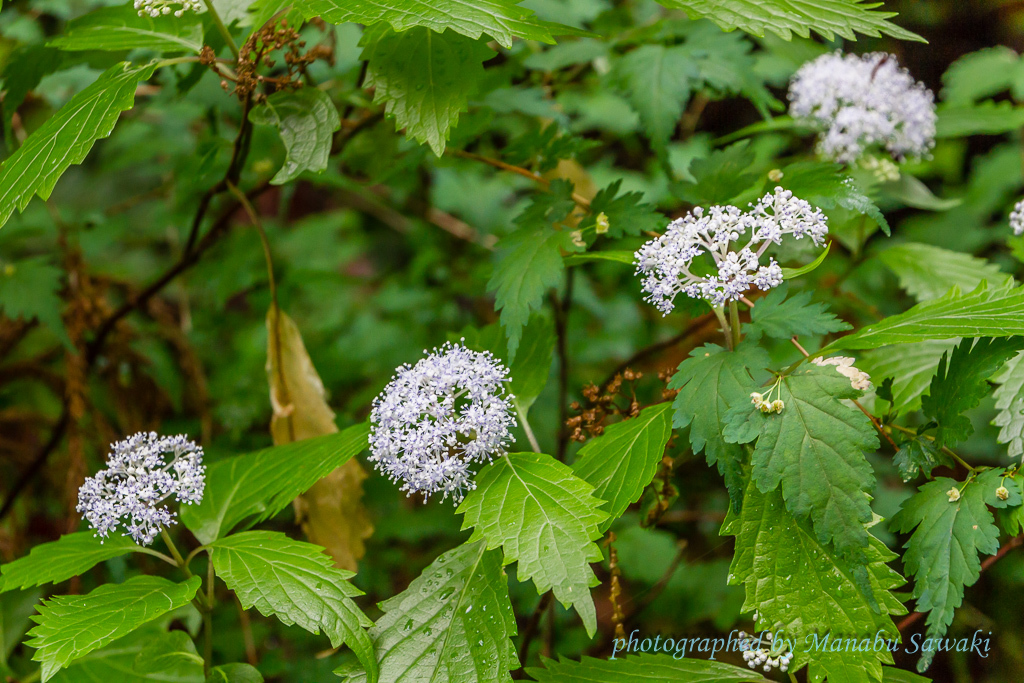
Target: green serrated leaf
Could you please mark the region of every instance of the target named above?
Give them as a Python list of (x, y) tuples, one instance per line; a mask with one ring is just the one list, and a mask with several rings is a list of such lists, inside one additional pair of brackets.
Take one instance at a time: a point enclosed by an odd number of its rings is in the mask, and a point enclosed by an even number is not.
[(883, 34), (899, 39), (926, 42), (923, 38), (888, 21), (896, 13), (876, 10), (876, 3), (864, 4), (860, 0), (659, 0), (663, 6), (685, 10), (691, 18), (708, 17), (727, 32), (738, 28), (757, 36), (764, 36), (766, 29), (790, 41), (794, 34), (807, 39), (811, 29), (831, 42), (836, 36), (856, 41), (856, 33), (877, 37)]
[(933, 469), (939, 466), (952, 466), (952, 460), (937, 447), (934, 442), (919, 438), (913, 438), (901, 445), (894, 457), (894, 462), (901, 474), (904, 481), (909, 481), (922, 473), (929, 478)]
[(64, 326), (62, 316), (63, 302), (59, 295), (66, 278), (63, 270), (51, 264), (51, 257), (41, 256), (18, 261), (14, 263), (0, 264), (0, 312), (13, 319), (23, 316), (26, 320), (37, 319), (54, 333), (69, 349), (73, 348)]
[(211, 671), (205, 683), (264, 683), (264, 678), (256, 668), (248, 664), (242, 663), (233, 663), (214, 667)]
[(676, 193), (681, 199), (697, 205), (727, 204), (752, 186), (758, 177), (748, 171), (754, 162), (754, 153), (747, 141), (740, 141), (722, 150), (714, 150), (705, 158), (696, 158), (690, 163), (689, 172), (695, 179), (695, 183), (681, 183), (677, 186)]
[(25, 643), (36, 650), (33, 659), (42, 663), (42, 682), (46, 682), (60, 669), (77, 659), (131, 632), (144, 624), (186, 604), (193, 598), (201, 582), (199, 577), (193, 577), (184, 583), (176, 584), (160, 577), (137, 576), (121, 584), (105, 584), (84, 596), (62, 596), (53, 598), (38, 606), (39, 614), (33, 618), (38, 625), (28, 633), (33, 638)]
[(645, 131), (657, 149), (664, 150), (680, 119), (694, 84), (691, 78), (697, 76), (696, 69), (685, 47), (647, 44), (627, 53), (613, 63), (611, 77), (640, 117)]
[(752, 409), (750, 396), (765, 375), (764, 369), (770, 362), (766, 351), (751, 343), (742, 343), (735, 351), (729, 352), (717, 345), (709, 343), (692, 351), (689, 358), (683, 361), (669, 383), (669, 388), (679, 390), (673, 404), (673, 426), (680, 429), (689, 427), (689, 438), (694, 454), (704, 451), (709, 464), (716, 464), (726, 483), (734, 509), (741, 504), (744, 477), (742, 471), (743, 453), (741, 448), (734, 443), (727, 442), (723, 433), (726, 413), (732, 408), (744, 405)]
[(250, 531), (231, 535), (211, 544), (211, 557), (216, 573), (236, 595), (245, 610), (254, 607), (265, 616), (275, 616), (287, 625), (296, 625), (314, 634), (325, 632), (335, 649), (343, 643), (353, 650), (368, 673), (368, 683), (375, 683), (379, 678), (373, 644), (364, 628), (374, 625), (350, 599), (363, 593), (347, 582), (354, 573), (335, 568), (333, 559), (318, 546), (293, 540), (281, 533), (265, 531)]
[(474, 87), (484, 76), (483, 62), (495, 55), (484, 43), (452, 31), (438, 33), (421, 26), (399, 32), (379, 23), (366, 30), (360, 43), (363, 47), (362, 59), (367, 61), (365, 86), (374, 88), (374, 103), (384, 103), (387, 114), (394, 117), (399, 129), (405, 128), (408, 136), (429, 145), (437, 156), (443, 153), (451, 129), (457, 125), (460, 112), (466, 110), (469, 96)]
[(66, 55), (59, 50), (53, 49), (40, 44), (31, 44), (18, 47), (6, 58), (2, 76), (4, 92), (2, 119), (5, 139), (8, 149), (15, 149), (16, 145), (11, 124), (12, 118), (24, 101), (27, 95), (37, 87), (42, 78), (60, 69), (64, 62)]
[(928, 340), (920, 342), (888, 346), (868, 351), (862, 355), (857, 364), (860, 369), (876, 379), (892, 378), (893, 403), (899, 415), (919, 410), (922, 395), (927, 389), (936, 368), (943, 354), (953, 349), (960, 339)]
[(457, 511), (465, 516), (462, 529), (474, 528), (470, 541), (486, 539), (489, 549), (503, 547), (505, 564), (517, 563), (517, 576), (520, 581), (533, 580), (539, 595), (551, 590), (564, 607), (575, 606), (591, 638), (596, 631), (596, 612), (589, 588), (599, 582), (588, 564), (602, 559), (602, 553), (593, 541), (601, 535), (600, 528), (608, 515), (600, 509), (603, 501), (593, 496), (593, 487), (576, 476), (569, 467), (548, 455), (532, 453), (516, 453), (501, 457), (480, 471), (476, 479), (477, 488), (468, 494)]
[(840, 338), (821, 350), (818, 355), (843, 349), (869, 349), (887, 345), (964, 337), (999, 337), (1024, 335), (1024, 287), (1004, 288), (980, 287), (969, 294), (963, 294), (956, 288), (938, 299), (920, 303), (904, 313), (888, 317), (881, 321), (867, 326), (852, 334)]
[(964, 413), (977, 406), (990, 391), (987, 380), (996, 374), (1003, 364), (1024, 347), (1024, 338), (1018, 337), (996, 339), (986, 338), (977, 340), (965, 339), (953, 350), (951, 357), (944, 354), (939, 363), (937, 371), (931, 382), (929, 395), (922, 397), (922, 412), (937, 423), (936, 442), (938, 446), (951, 446), (968, 438), (975, 431), (970, 420)]
[[(778, 490), (762, 493), (752, 481), (746, 491), (742, 513), (725, 526), (722, 533), (736, 536), (736, 551), (731, 568), (730, 583), (744, 586), (746, 593), (743, 611), (757, 610), (756, 628), (780, 632), (795, 645), (791, 672), (808, 665), (808, 680), (848, 681), (852, 683), (876, 683), (882, 677), (882, 664), (893, 664), (889, 649), (836, 647), (828, 642), (840, 638), (872, 639), (881, 632), (883, 639), (898, 640), (900, 635), (890, 616), (903, 614), (907, 611), (893, 591), (906, 582), (885, 563), (897, 557), (879, 541), (868, 534), (862, 565), (854, 565), (836, 556), (807, 523), (799, 521), (790, 514)], [(867, 596), (862, 585), (861, 573), (866, 574)]]
[(156, 67), (156, 63), (140, 66), (120, 63), (107, 70), (93, 83), (77, 94), (52, 117), (30, 135), (25, 141), (0, 167), (0, 226), (6, 223), (15, 209), (23, 211), (35, 194), (47, 200), (59, 178), (67, 168), (84, 160), (97, 139), (106, 137), (111, 133), (121, 111), (132, 108), (137, 85), (151, 76)]
[(554, 44), (553, 35), (569, 35), (580, 31), (538, 20), (532, 10), (519, 6), (515, 0), (479, 0), (470, 4), (454, 0), (403, 0), (387, 5), (370, 0), (304, 0), (299, 5), (306, 19), (317, 17), (334, 24), (355, 23), (370, 26), (386, 22), (396, 32), (405, 32), (417, 27), (427, 28), (436, 33), (442, 33), (447, 29), (475, 40), (486, 34), (492, 37), (505, 48), (510, 48), (514, 37)]
[(205, 683), (201, 658), (198, 662), (182, 659), (174, 663), (164, 660), (171, 666), (152, 673), (142, 673), (135, 668), (135, 664), (141, 660), (143, 652), (173, 638), (185, 648), (184, 640), (190, 640), (187, 633), (180, 631), (166, 631), (160, 622), (170, 619), (174, 613), (170, 613), (97, 650), (93, 651), (76, 660), (66, 668), (59, 671), (49, 680), (53, 683)]
[(65, 535), (55, 541), (38, 545), (32, 548), (29, 555), (0, 566), (0, 592), (61, 582), (84, 573), (103, 561), (141, 550), (130, 538), (122, 536), (111, 536), (105, 539), (97, 538), (93, 532), (84, 531)]
[(758, 340), (763, 334), (776, 339), (788, 339), (794, 336), (812, 336), (828, 334), (851, 329), (850, 325), (829, 312), (827, 304), (818, 302), (811, 304), (812, 293), (808, 291), (800, 292), (788, 298), (788, 285), (784, 284), (772, 290), (751, 309), (751, 323), (745, 327), (746, 336), (752, 341)]
[(599, 527), (602, 532), (632, 504), (639, 500), (644, 489), (654, 477), (672, 432), (670, 404), (664, 403), (648, 407), (634, 418), (611, 425), (602, 435), (592, 439), (580, 449), (572, 468), (577, 476), (594, 487), (594, 495), (606, 502), (600, 507), (609, 513), (609, 518)]
[(326, 93), (316, 88), (308, 87), (295, 91), (279, 91), (268, 97), (265, 103), (254, 108), (249, 113), (249, 120), (254, 124), (276, 126), (286, 150), (286, 158), (283, 166), (271, 180), (271, 184), (280, 185), (295, 179), (306, 171), (321, 173), (327, 168), (332, 142), (333, 132), (339, 130), (341, 125), (340, 117), (334, 104)]
[(141, 16), (131, 4), (97, 9), (68, 23), (64, 34), (46, 44), (66, 51), (100, 50), (107, 51), (118, 51), (138, 49), (149, 49), (169, 53), (191, 52), (198, 53), (202, 46), (203, 31), (201, 19), (191, 11), (178, 18), (170, 14), (153, 17), (147, 15)]
[(585, 657), (579, 662), (562, 657), (558, 661), (542, 658), (543, 668), (529, 668), (525, 670), (537, 683), (607, 683), (612, 680), (633, 683), (760, 683), (766, 680), (750, 670), (721, 662), (674, 657), (668, 654), (641, 654), (605, 660)]
[(944, 106), (937, 109), (936, 135), (937, 139), (965, 137), (973, 135), (998, 135), (1014, 131), (1024, 126), (1024, 107), (1016, 107), (1010, 102), (1006, 101), (994, 102), (989, 99), (974, 105)]
[[(905, 545), (904, 563), (907, 573), (915, 575), (914, 595), (917, 611), (928, 612), (926, 638), (937, 638), (943, 635), (952, 621), (955, 609), (961, 605), (965, 588), (974, 584), (980, 576), (980, 553), (994, 555), (999, 549), (998, 531), (985, 499), (993, 494), (1001, 474), (999, 470), (988, 470), (966, 484), (944, 477), (922, 485), (918, 493), (906, 500), (891, 521), (893, 531), (913, 534)], [(920, 673), (928, 668), (935, 651), (923, 651), (917, 667)], [(959, 496), (950, 496), (950, 490), (959, 491)]]
[(304, 440), (218, 461), (207, 468), (205, 496), (199, 505), (183, 506), (180, 515), (182, 523), (193, 532), (202, 543), (208, 544), (226, 535), (243, 521), (250, 526), (272, 517), (282, 510), (319, 480), (367, 448), (369, 428), (365, 422), (333, 434)]
[[(499, 551), (487, 550), (486, 544), (467, 542), (441, 555), (403, 592), (381, 603), (384, 614), (371, 631), (380, 663), (381, 680), (390, 683), (419, 683), (425, 681), (458, 681), (462, 683), (504, 683), (512, 680), (508, 672), (520, 667), (510, 638), (516, 634), (516, 626)], [(347, 674), (349, 683), (366, 680), (359, 674)]]
[[(839, 555), (856, 562), (862, 561), (869, 543), (869, 535), (865, 527), (872, 519), (870, 495), (876, 480), (864, 453), (877, 450), (879, 442), (872, 424), (865, 415), (841, 400), (858, 398), (861, 394), (835, 367), (808, 364), (781, 378), (778, 393), (785, 406), (781, 412), (765, 415), (757, 412), (761, 430), (752, 458), (752, 479), (762, 493), (769, 493), (781, 485), (787, 509), (799, 519), (809, 519), (821, 544), (832, 544)], [(750, 405), (751, 414), (757, 410)]]
[(1008, 455), (1013, 458), (1021, 458), (1024, 454), (1024, 364), (1022, 360), (1024, 354), (1019, 354), (1007, 362), (999, 373), (990, 380), (999, 385), (993, 395), (996, 400), (995, 408), (998, 412), (991, 424), (1001, 428), (996, 441), (1008, 445)]
[(820, 255), (811, 262), (804, 266), (793, 268), (782, 267), (781, 270), (784, 280), (788, 281), (809, 273), (817, 269), (826, 260), (831, 248), (832, 242), (828, 242)]
[(901, 286), (919, 301), (926, 301), (936, 299), (947, 293), (952, 286), (958, 286), (961, 291), (971, 291), (984, 281), (995, 289), (1014, 285), (1013, 277), (1001, 272), (999, 266), (980, 258), (928, 244), (909, 242), (885, 249), (877, 256), (898, 278)]
[(203, 666), (204, 660), (199, 656), (194, 643), (187, 632), (174, 630), (159, 635), (144, 645), (136, 657), (134, 663), (134, 672), (140, 674), (167, 674), (175, 672), (186, 676)]
[(607, 237), (617, 239), (627, 235), (638, 235), (653, 231), (660, 231), (664, 229), (668, 221), (654, 206), (643, 202), (643, 194), (638, 192), (619, 193), (622, 182), (620, 178), (599, 191), (591, 201), (590, 214), (579, 226), (584, 229), (595, 225), (598, 215), (603, 215), (606, 222)]
[(858, 188), (851, 178), (842, 172), (842, 165), (833, 163), (805, 161), (788, 165), (782, 169), (783, 175), (778, 184), (814, 205), (827, 209), (839, 207), (867, 216), (877, 223), (886, 235), (890, 235), (890, 227), (882, 212), (874, 202)]
[(942, 76), (944, 87), (942, 91), (943, 100), (949, 105), (968, 105), (979, 99), (996, 95), (1013, 87), (1024, 71), (1020, 57), (1011, 49), (1005, 46), (999, 45), (969, 53), (957, 59)]

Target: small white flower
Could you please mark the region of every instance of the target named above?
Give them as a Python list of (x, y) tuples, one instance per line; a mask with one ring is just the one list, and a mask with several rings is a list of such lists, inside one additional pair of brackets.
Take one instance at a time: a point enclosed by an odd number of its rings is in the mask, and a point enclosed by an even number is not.
[(370, 459), (380, 471), (393, 481), (401, 479), (404, 483), (400, 489), (410, 494), (422, 491), (427, 498), (431, 493), (442, 492), (444, 499), (451, 495), (455, 502), (461, 501), (467, 491), (475, 488), (470, 463), (488, 461), (504, 452), (511, 439), (510, 429), (515, 426), (510, 395), (505, 394), (504, 384), (509, 381), (507, 369), (490, 353), (473, 351), (460, 344), (447, 343), (413, 366), (402, 365), (383, 392), (374, 400), (371, 414)]
[(1008, 500), (1009, 496), (1009, 491), (1006, 487), (1001, 485), (1001, 486), (997, 488), (995, 494), (998, 499), (1002, 501)]
[[(202, 464), (203, 450), (185, 436), (161, 437), (154, 432), (141, 432), (113, 445), (107, 460), (108, 467), (85, 481), (79, 491), (79, 501), (76, 508), (95, 529), (98, 536), (105, 538), (122, 523), (128, 535), (141, 545), (149, 545), (163, 528), (175, 523), (176, 514), (160, 504), (172, 496), (185, 505), (202, 501), (205, 484), (205, 468)], [(173, 456), (169, 462), (165, 455)]]
[(172, 14), (176, 17), (181, 17), (186, 11), (199, 12), (203, 9), (203, 4), (202, 0), (134, 0), (134, 7), (137, 11), (139, 16), (144, 16), (155, 17)]
[(803, 65), (792, 78), (789, 91), (790, 111), (792, 117), (810, 122), (823, 130), (818, 143), (819, 152), (827, 157), (846, 164), (855, 161), (868, 149), (884, 149), (894, 158), (901, 161), (908, 156), (918, 158), (927, 155), (934, 146), (937, 119), (933, 93), (920, 82), (916, 82), (906, 69), (900, 67), (895, 56), (883, 53), (873, 53), (860, 56), (837, 52), (820, 57)]
[(961, 498), (961, 494), (960, 490), (955, 487), (951, 487), (946, 493), (950, 502), (957, 502)]
[(849, 357), (835, 356), (837, 357), (825, 358), (817, 357), (812, 359), (812, 363), (822, 367), (827, 366), (834, 366), (838, 372), (849, 379), (853, 388), (859, 390), (864, 391), (870, 388), (871, 384), (869, 375), (853, 366), (855, 359)]
[(1009, 224), (1012, 229), (1015, 236), (1019, 236), (1024, 234), (1024, 199), (1021, 199), (1014, 207), (1009, 217)]
[[(828, 232), (827, 219), (822, 212), (783, 188), (777, 187), (744, 212), (733, 206), (711, 206), (706, 213), (701, 207), (672, 222), (664, 234), (644, 244), (635, 254), (636, 274), (642, 277), (642, 289), (647, 293), (645, 299), (666, 315), (674, 309), (674, 298), (679, 293), (706, 300), (715, 308), (740, 299), (752, 287), (766, 291), (783, 283), (781, 267), (770, 256), (765, 266), (759, 261), (771, 245), (780, 244), (786, 234), (798, 240), (808, 237), (816, 246), (821, 246)], [(694, 259), (709, 253), (718, 273), (705, 276), (691, 272)], [(744, 247), (734, 244), (742, 238), (747, 239)]]

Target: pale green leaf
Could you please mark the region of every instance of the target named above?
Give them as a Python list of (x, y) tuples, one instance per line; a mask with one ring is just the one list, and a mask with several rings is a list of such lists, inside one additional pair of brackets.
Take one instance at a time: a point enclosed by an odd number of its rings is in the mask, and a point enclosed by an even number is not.
[(898, 278), (901, 286), (919, 301), (926, 301), (938, 298), (947, 293), (951, 287), (958, 286), (961, 291), (972, 291), (984, 280), (992, 288), (1010, 286), (1014, 283), (1012, 276), (1002, 273), (998, 265), (962, 252), (958, 252), (927, 244), (908, 242), (891, 247), (879, 253), (878, 257)]
[(921, 397), (926, 390), (943, 354), (953, 349), (960, 339), (949, 339), (945, 340), (931, 340), (885, 347), (868, 351), (861, 356), (856, 365), (861, 370), (869, 374), (877, 387), (883, 380), (890, 377), (894, 379), (892, 388), (895, 407), (899, 413), (913, 412), (920, 408)]
[(685, 10), (691, 18), (708, 17), (726, 31), (738, 28), (757, 36), (764, 36), (766, 29), (790, 41), (794, 34), (807, 38), (812, 30), (831, 41), (837, 36), (856, 41), (856, 33), (877, 37), (883, 34), (901, 39), (925, 42), (923, 38), (888, 21), (897, 13), (877, 10), (877, 3), (863, 3), (859, 0), (659, 0), (663, 6)]
[(1008, 455), (1013, 458), (1021, 458), (1024, 454), (1024, 361), (1024, 354), (1020, 354), (1007, 362), (1003, 369), (992, 381), (999, 384), (993, 395), (996, 400), (997, 415), (991, 424), (1001, 428), (996, 441), (1008, 445)]
[[(1001, 474), (1000, 470), (988, 470), (966, 484), (943, 477), (923, 485), (917, 494), (906, 500), (891, 522), (891, 528), (901, 533), (914, 532), (905, 545), (904, 564), (907, 572), (915, 577), (913, 596), (919, 612), (928, 612), (926, 637), (938, 638), (943, 635), (952, 621), (955, 609), (961, 605), (965, 588), (974, 584), (980, 576), (980, 554), (994, 555), (999, 549), (998, 530), (986, 503), (992, 504)], [(922, 672), (926, 669), (935, 653), (931, 651), (923, 653), (917, 669)], [(959, 490), (959, 499), (950, 500), (949, 490)]]
[(243, 521), (249, 526), (270, 518), (291, 504), (292, 500), (366, 448), (369, 429), (365, 422), (333, 434), (304, 440), (218, 461), (207, 468), (205, 493), (201, 504), (182, 507), (180, 515), (182, 523), (193, 532), (202, 543), (210, 543), (227, 534)]
[[(779, 632), (796, 644), (791, 672), (809, 664), (808, 680), (827, 679), (852, 683), (877, 683), (882, 677), (882, 664), (893, 664), (889, 649), (836, 647), (823, 639), (852, 638), (873, 640), (878, 633), (882, 639), (899, 640), (899, 633), (890, 616), (906, 613), (906, 609), (892, 591), (906, 582), (885, 563), (897, 557), (879, 541), (868, 534), (863, 564), (854, 566), (837, 557), (828, 546), (822, 544), (808, 523), (796, 520), (788, 511), (778, 490), (762, 494), (753, 482), (747, 487), (742, 513), (725, 526), (722, 533), (736, 536), (736, 551), (731, 568), (730, 583), (744, 586), (746, 593), (743, 611), (757, 611), (756, 628)], [(867, 596), (860, 574), (866, 574)], [(818, 648), (809, 638), (819, 637)]]
[(146, 643), (135, 657), (134, 672), (141, 675), (180, 672), (186, 675), (202, 668), (204, 660), (199, 656), (192, 638), (184, 631), (174, 630), (161, 634)]
[(93, 83), (77, 94), (53, 116), (31, 134), (25, 141), (0, 167), (0, 226), (6, 223), (15, 209), (22, 211), (36, 193), (45, 200), (49, 197), (58, 179), (68, 167), (83, 162), (96, 140), (106, 137), (111, 133), (121, 111), (133, 108), (137, 85), (151, 76), (156, 67), (156, 63), (140, 66), (120, 63), (107, 70)]
[[(372, 630), (380, 667), (381, 680), (390, 683), (420, 683), (449, 681), (463, 683), (504, 683), (511, 680), (509, 671), (520, 667), (510, 638), (517, 633), (500, 551), (488, 550), (484, 542), (463, 544), (441, 555), (403, 592), (381, 603), (384, 613)], [(352, 683), (365, 681), (363, 674), (348, 674)]]
[(965, 105), (970, 104), (981, 98), (993, 96), (1012, 88), (1024, 74), (1024, 64), (1013, 50), (1003, 45), (998, 45), (966, 54), (959, 58), (947, 69), (942, 78), (944, 84), (942, 95), (945, 102), (952, 105)]
[(579, 662), (565, 658), (554, 660), (542, 658), (543, 668), (527, 668), (527, 673), (539, 683), (607, 683), (612, 682), (649, 683), (759, 683), (766, 680), (748, 668), (735, 666), (721, 662), (696, 659), (687, 657), (677, 658), (669, 654), (641, 654), (637, 656), (619, 657), (607, 660), (585, 657)]
[(65, 51), (95, 50), (116, 51), (139, 49), (149, 49), (169, 53), (191, 52), (198, 53), (202, 46), (203, 32), (201, 20), (194, 12), (187, 12), (181, 17), (176, 17), (171, 14), (152, 17), (147, 14), (142, 16), (130, 4), (101, 8), (69, 22), (63, 34), (47, 44)]
[(941, 198), (935, 195), (927, 185), (917, 178), (906, 173), (901, 173), (898, 180), (881, 183), (877, 188), (882, 197), (893, 200), (910, 207), (931, 211), (948, 211), (963, 204), (963, 198)]
[(184, 583), (176, 584), (160, 577), (137, 576), (121, 584), (105, 584), (85, 595), (55, 597), (37, 607), (39, 614), (32, 618), (39, 624), (28, 633), (33, 638), (25, 643), (36, 650), (33, 659), (42, 663), (42, 679), (45, 683), (57, 671), (77, 659), (131, 632), (144, 624), (188, 603), (194, 596), (201, 583), (199, 577), (193, 577)]
[(593, 486), (595, 496), (607, 502), (600, 507), (609, 513), (609, 518), (600, 527), (602, 531), (625, 512), (629, 505), (639, 500), (644, 489), (654, 477), (672, 432), (670, 403), (662, 403), (645, 408), (634, 418), (610, 425), (602, 435), (592, 439), (581, 448), (572, 469), (578, 477)]
[(91, 530), (64, 535), (55, 541), (34, 546), (27, 556), (0, 566), (0, 592), (60, 582), (85, 573), (99, 563), (141, 549), (129, 537), (114, 535), (104, 539), (97, 538)]
[(579, 612), (590, 636), (596, 632), (596, 612), (589, 588), (599, 583), (589, 564), (601, 560), (603, 554), (593, 541), (600, 536), (599, 528), (608, 515), (599, 509), (603, 501), (593, 496), (593, 487), (576, 476), (569, 467), (548, 455), (531, 453), (516, 453), (500, 457), (479, 472), (476, 479), (477, 488), (469, 493), (458, 509), (464, 516), (463, 529), (475, 528), (470, 541), (486, 539), (489, 548), (503, 547), (505, 564), (516, 562), (519, 581), (533, 580), (540, 595), (552, 589), (555, 596), (565, 607), (573, 605)]
[(961, 337), (996, 337), (1024, 335), (1024, 287), (1006, 288), (992, 288), (982, 286), (966, 295), (955, 289), (938, 299), (920, 303), (904, 313), (886, 318), (829, 344), (820, 354), (843, 349), (869, 349), (889, 345)]
[(333, 138), (332, 133), (341, 127), (340, 117), (334, 104), (325, 92), (316, 88), (308, 87), (295, 91), (279, 91), (268, 97), (265, 103), (252, 109), (249, 114), (249, 120), (255, 124), (276, 126), (286, 150), (286, 158), (283, 166), (269, 182), (278, 185), (294, 180), (306, 171), (321, 173), (327, 168)]
[(856, 562), (863, 558), (870, 539), (865, 525), (871, 522), (870, 495), (876, 480), (864, 453), (876, 451), (879, 444), (876, 432), (866, 416), (842, 400), (859, 398), (861, 392), (852, 388), (850, 381), (833, 367), (807, 364), (782, 377), (778, 393), (785, 406), (782, 412), (764, 415), (750, 407), (761, 427), (752, 458), (752, 479), (762, 493), (769, 493), (782, 484), (782, 492), (788, 510), (799, 519), (810, 519), (819, 542), (833, 545), (839, 554)]
[(555, 42), (553, 35), (575, 33), (579, 31), (538, 20), (532, 10), (519, 6), (515, 0), (479, 0), (469, 3), (458, 0), (403, 0), (389, 4), (381, 3), (375, 0), (302, 0), (298, 5), (307, 19), (318, 16), (328, 22), (336, 24), (351, 22), (370, 26), (381, 23), (389, 24), (394, 31), (404, 32), (419, 26), (440, 34), (447, 29), (475, 40), (486, 34), (492, 37), (503, 47), (511, 48), (513, 38), (519, 37), (551, 44)]
[(296, 625), (314, 634), (324, 631), (335, 648), (344, 643), (352, 649), (367, 670), (369, 683), (376, 683), (378, 676), (377, 665), (372, 642), (363, 627), (373, 626), (350, 598), (363, 594), (347, 582), (354, 573), (335, 568), (333, 559), (318, 546), (290, 539), (280, 532), (250, 531), (231, 535), (212, 544), (211, 555), (216, 573), (236, 594), (244, 609), (254, 607), (265, 616), (275, 616), (287, 625)]
[(1024, 126), (1024, 107), (1016, 107), (1010, 102), (1006, 101), (994, 102), (989, 99), (974, 105), (945, 106), (937, 108), (936, 137), (940, 139), (963, 137), (974, 135), (996, 135), (1015, 131)]

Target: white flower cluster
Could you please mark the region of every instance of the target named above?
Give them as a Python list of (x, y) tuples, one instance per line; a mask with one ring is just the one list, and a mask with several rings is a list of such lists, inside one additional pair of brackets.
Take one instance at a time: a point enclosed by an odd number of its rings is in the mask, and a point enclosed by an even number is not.
[(491, 353), (470, 351), (464, 345), (447, 343), (413, 366), (402, 365), (383, 392), (374, 400), (371, 413), (370, 458), (379, 470), (393, 481), (401, 479), (404, 483), (401, 489), (409, 494), (443, 492), (443, 499), (451, 495), (455, 503), (461, 501), (467, 491), (475, 488), (470, 463), (487, 461), (504, 452), (511, 439), (510, 429), (516, 425), (511, 402), (514, 397), (505, 393), (504, 384), (509, 381), (507, 369)]
[(1021, 199), (1014, 207), (1009, 217), (1009, 224), (1012, 229), (1015, 236), (1019, 236), (1024, 234), (1024, 199)]
[(916, 82), (906, 69), (900, 67), (895, 56), (883, 53), (873, 53), (861, 56), (836, 52), (824, 55), (803, 65), (794, 76), (789, 88), (790, 112), (794, 118), (809, 121), (826, 130), (819, 139), (818, 148), (822, 155), (843, 163), (854, 162), (867, 148), (883, 148), (896, 159), (924, 156), (933, 148), (936, 129), (934, 94), (920, 82)]
[[(154, 432), (141, 432), (114, 444), (107, 460), (108, 467), (85, 481), (80, 488), (77, 509), (96, 530), (98, 536), (105, 538), (122, 522), (127, 533), (140, 545), (148, 546), (162, 529), (174, 523), (175, 514), (161, 503), (172, 496), (185, 505), (202, 501), (205, 484), (205, 468), (202, 464), (203, 450), (184, 436), (161, 437)], [(169, 463), (165, 455), (172, 455)]]
[(838, 372), (849, 379), (853, 388), (858, 390), (865, 391), (871, 387), (870, 377), (868, 374), (854, 367), (855, 359), (849, 357), (835, 356), (837, 357), (825, 358), (817, 357), (812, 359), (812, 363), (822, 367), (829, 366), (834, 366)]
[[(775, 647), (773, 643), (773, 635), (769, 632), (765, 632), (762, 637), (754, 637), (740, 630), (738, 634), (740, 642), (739, 646), (743, 653), (743, 658), (751, 669), (762, 667), (763, 671), (769, 672), (774, 668), (779, 668), (781, 672), (786, 672), (793, 657), (793, 653), (785, 650), (785, 646), (780, 642), (780, 647)], [(767, 641), (768, 647), (759, 646), (762, 638)]]
[(163, 15), (168, 15), (172, 13), (176, 17), (181, 17), (187, 11), (199, 12), (203, 8), (203, 4), (202, 0), (134, 0), (134, 7), (137, 11), (139, 16), (157, 17)]
[[(689, 214), (672, 222), (664, 234), (646, 243), (635, 253), (636, 273), (643, 276), (642, 287), (647, 294), (645, 299), (666, 315), (674, 309), (674, 297), (681, 292), (693, 298), (703, 298), (716, 307), (741, 298), (752, 285), (766, 291), (783, 283), (782, 270), (772, 257), (766, 265), (761, 265), (760, 259), (770, 245), (781, 243), (783, 235), (792, 235), (796, 240), (808, 236), (815, 245), (821, 246), (828, 231), (827, 220), (822, 212), (783, 188), (777, 187), (744, 212), (733, 206), (712, 206), (706, 214), (699, 206)], [(711, 254), (718, 274), (703, 276), (690, 272), (693, 259), (705, 253)], [(746, 236), (750, 230), (746, 245), (737, 249), (735, 242)]]

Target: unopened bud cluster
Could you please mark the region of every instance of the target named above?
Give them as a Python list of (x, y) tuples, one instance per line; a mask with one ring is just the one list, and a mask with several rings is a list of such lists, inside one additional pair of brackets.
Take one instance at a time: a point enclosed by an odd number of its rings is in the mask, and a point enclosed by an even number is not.
[(1015, 236), (1019, 236), (1024, 234), (1024, 198), (1015, 205), (1009, 217), (1009, 224)]
[(106, 537), (122, 523), (128, 535), (141, 545), (149, 545), (162, 530), (175, 522), (176, 514), (160, 503), (172, 497), (184, 504), (200, 503), (205, 487), (205, 471), (202, 449), (184, 436), (160, 437), (154, 432), (141, 432), (113, 445), (107, 460), (108, 467), (85, 481), (80, 489), (77, 509), (96, 530), (97, 536)]
[(740, 641), (740, 648), (743, 652), (743, 658), (751, 669), (761, 667), (764, 672), (769, 672), (776, 667), (783, 672), (788, 671), (794, 653), (785, 650), (785, 646), (781, 645), (777, 648), (773, 642), (773, 635), (767, 631), (762, 637), (767, 643), (767, 647), (761, 646), (755, 648), (755, 643), (760, 644), (762, 638), (756, 638), (740, 630), (738, 634)]
[(139, 16), (144, 16), (155, 17), (172, 14), (176, 17), (181, 17), (187, 11), (199, 12), (203, 7), (202, 0), (134, 0), (134, 7), (137, 11)]

